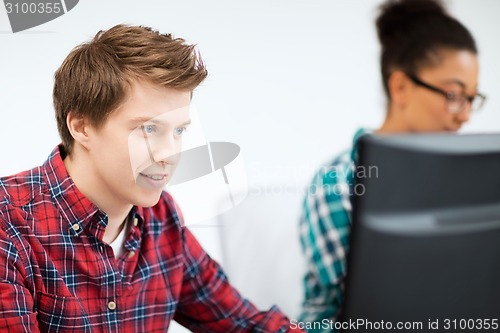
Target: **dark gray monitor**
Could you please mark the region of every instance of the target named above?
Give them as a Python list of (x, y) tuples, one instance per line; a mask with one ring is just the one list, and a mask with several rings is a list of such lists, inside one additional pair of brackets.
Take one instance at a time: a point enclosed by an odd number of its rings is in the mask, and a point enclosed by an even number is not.
[[(348, 327), (343, 331), (356, 332), (389, 331), (440, 332), (451, 331), (486, 332), (499, 330), (500, 306), (500, 134), (468, 135), (446, 134), (425, 135), (365, 136), (359, 141), (359, 163), (357, 169), (356, 190), (353, 199), (353, 220), (343, 312), (340, 321), (360, 324), (364, 321), (365, 325)], [(382, 320), (386, 326), (381, 328)]]

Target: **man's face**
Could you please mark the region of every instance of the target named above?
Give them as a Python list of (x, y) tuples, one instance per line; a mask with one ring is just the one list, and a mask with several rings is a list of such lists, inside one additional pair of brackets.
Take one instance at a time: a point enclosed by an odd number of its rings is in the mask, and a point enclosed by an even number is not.
[(122, 105), (110, 115), (105, 124), (99, 130), (94, 130), (89, 143), (90, 168), (108, 193), (120, 204), (147, 207), (155, 205), (158, 201), (164, 187), (174, 172), (182, 146), (182, 134), (190, 122), (189, 107), (191, 96), (190, 91), (183, 91), (170, 88), (166, 88), (142, 81), (136, 81), (131, 86), (128, 96)]

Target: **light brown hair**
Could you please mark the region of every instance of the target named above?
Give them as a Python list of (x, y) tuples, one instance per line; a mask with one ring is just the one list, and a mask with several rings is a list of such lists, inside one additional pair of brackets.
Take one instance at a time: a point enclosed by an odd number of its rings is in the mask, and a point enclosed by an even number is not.
[(124, 101), (130, 84), (133, 80), (142, 79), (166, 87), (192, 91), (207, 77), (207, 71), (202, 60), (194, 45), (187, 44), (184, 39), (174, 37), (170, 34), (162, 34), (148, 27), (138, 26), (117, 25), (105, 31), (99, 31), (91, 41), (82, 44), (73, 49), (56, 72), (54, 78), (53, 100), (58, 129), (66, 153), (70, 154), (73, 147), (74, 140), (68, 129), (66, 121), (68, 115), (71, 111), (77, 117), (88, 119), (91, 125), (97, 128), (103, 125), (108, 116)]

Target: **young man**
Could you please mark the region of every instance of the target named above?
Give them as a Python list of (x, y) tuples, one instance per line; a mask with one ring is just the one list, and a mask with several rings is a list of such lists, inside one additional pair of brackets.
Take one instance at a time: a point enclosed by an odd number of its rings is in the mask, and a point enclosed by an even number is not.
[(118, 25), (106, 31), (101, 31), (88, 43), (79, 46), (70, 53), (56, 73), (53, 96), (58, 127), (62, 141), (42, 166), (0, 180), (0, 331), (25, 332), (165, 332), (172, 318), (195, 332), (276, 332), (291, 331), (289, 320), (275, 308), (266, 313), (260, 312), (231, 287), (221, 269), (204, 251), (188, 230), (182, 226), (182, 219), (172, 199), (163, 189), (174, 171), (181, 147), (182, 134), (189, 122), (189, 106), (193, 89), (205, 79), (207, 72), (192, 45), (187, 45), (184, 40), (154, 31), (149, 28)]

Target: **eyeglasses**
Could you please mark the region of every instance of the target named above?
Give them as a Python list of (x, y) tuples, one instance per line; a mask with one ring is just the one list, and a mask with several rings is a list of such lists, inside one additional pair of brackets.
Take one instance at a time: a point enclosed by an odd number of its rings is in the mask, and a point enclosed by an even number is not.
[(414, 83), (420, 86), (440, 94), (444, 96), (447, 100), (448, 112), (455, 114), (460, 113), (464, 109), (466, 104), (469, 103), (472, 111), (476, 111), (480, 109), (483, 105), (486, 99), (485, 95), (479, 93), (475, 95), (471, 96), (467, 96), (463, 94), (459, 94), (445, 91), (441, 89), (426, 83), (422, 81), (413, 75), (407, 74), (407, 75), (412, 81)]

